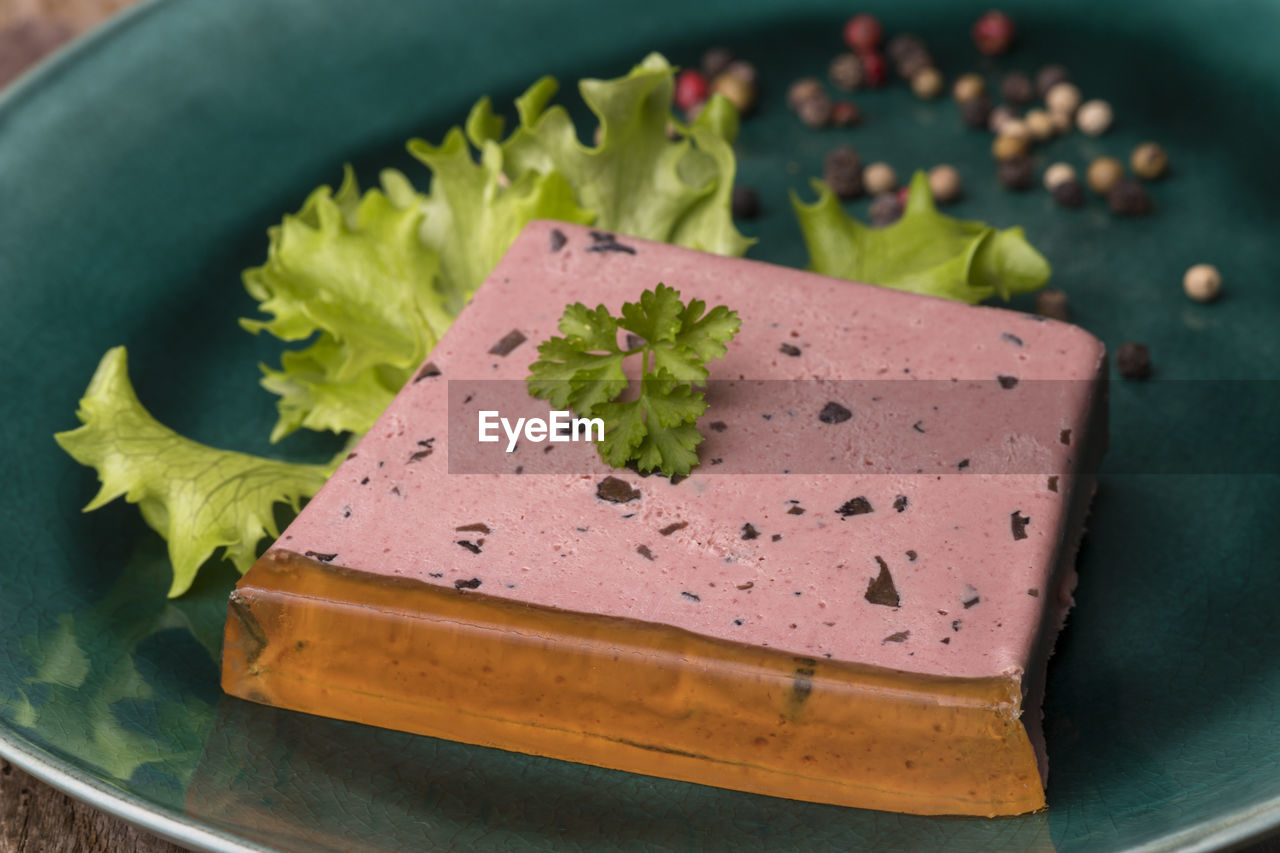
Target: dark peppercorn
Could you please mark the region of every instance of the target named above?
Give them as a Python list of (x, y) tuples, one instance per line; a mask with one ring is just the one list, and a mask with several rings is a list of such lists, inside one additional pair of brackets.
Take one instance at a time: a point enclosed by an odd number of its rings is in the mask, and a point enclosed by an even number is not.
[(1070, 82), (1070, 75), (1064, 66), (1056, 64), (1052, 64), (1042, 67), (1038, 72), (1036, 78), (1036, 90), (1039, 97), (1043, 99), (1051, 88), (1059, 83)]
[(1145, 215), (1151, 212), (1152, 206), (1151, 199), (1142, 183), (1133, 177), (1125, 177), (1117, 181), (1107, 195), (1108, 205), (1112, 212), (1118, 215), (1129, 216), (1138, 216)]
[(734, 58), (732, 53), (728, 48), (718, 46), (710, 48), (704, 52), (701, 62), (703, 72), (708, 79), (713, 79), (725, 71)]
[(1067, 294), (1060, 289), (1051, 288), (1040, 291), (1037, 295), (1035, 306), (1036, 314), (1053, 319), (1064, 321), (1069, 320), (1069, 302)]
[(1023, 191), (1031, 188), (1034, 183), (1034, 170), (1030, 158), (1024, 156), (1003, 160), (997, 164), (997, 177), (1002, 186), (1010, 190)]
[(869, 217), (873, 227), (884, 227), (892, 224), (902, 217), (904, 210), (903, 205), (895, 193), (883, 193), (875, 198), (869, 209)]
[(1078, 208), (1082, 206), (1085, 200), (1084, 186), (1076, 179), (1072, 178), (1056, 184), (1052, 191), (1053, 198), (1059, 205), (1069, 208)]
[(834, 104), (832, 109), (831, 122), (835, 127), (846, 127), (858, 124), (861, 120), (861, 113), (857, 105), (849, 101), (839, 101)]
[(830, 64), (828, 72), (829, 79), (835, 87), (844, 91), (852, 91), (858, 88), (863, 82), (864, 76), (862, 63), (858, 56), (852, 53), (843, 53), (836, 56)]
[(849, 146), (841, 146), (831, 150), (825, 157), (823, 176), (826, 183), (839, 198), (844, 199), (855, 198), (863, 193), (862, 172), (862, 163), (856, 150)]
[(752, 187), (739, 185), (733, 188), (731, 207), (733, 219), (756, 219), (760, 213), (760, 202), (758, 194)]
[(1147, 346), (1134, 342), (1126, 342), (1120, 346), (1116, 353), (1116, 360), (1117, 370), (1124, 379), (1147, 379), (1151, 373), (1151, 363), (1149, 350)]
[(992, 109), (991, 100), (984, 94), (979, 96), (961, 101), (960, 106), (961, 115), (964, 122), (968, 127), (978, 129), (986, 129)]
[(1018, 106), (1024, 106), (1032, 101), (1035, 91), (1031, 80), (1024, 72), (1014, 71), (1005, 75), (1001, 84), (1001, 95), (1005, 102)]

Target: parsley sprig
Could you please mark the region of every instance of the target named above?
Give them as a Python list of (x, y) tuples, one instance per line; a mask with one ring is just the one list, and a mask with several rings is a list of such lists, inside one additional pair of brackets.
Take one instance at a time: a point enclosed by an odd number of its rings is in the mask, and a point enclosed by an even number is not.
[[(695, 299), (683, 304), (679, 291), (660, 283), (656, 289), (643, 291), (638, 302), (624, 303), (618, 319), (602, 304), (593, 309), (580, 302), (567, 306), (558, 324), (563, 337), (552, 337), (538, 346), (539, 360), (531, 364), (527, 385), (532, 396), (547, 400), (556, 408), (573, 410), (579, 417), (601, 417), (606, 431), (598, 449), (604, 462), (620, 468), (634, 461), (641, 472), (657, 470), (668, 476), (687, 475), (698, 460), (696, 447), (704, 439), (695, 424), (707, 407), (703, 392), (694, 387), (704, 385), (709, 375), (707, 363), (726, 354), (726, 345), (741, 327), (737, 312), (720, 305), (707, 311), (705, 302)], [(626, 358), (638, 355), (642, 358), (638, 394), (634, 400), (620, 400), (629, 383), (623, 367)], [(619, 330), (631, 333), (625, 348), (619, 345)]]

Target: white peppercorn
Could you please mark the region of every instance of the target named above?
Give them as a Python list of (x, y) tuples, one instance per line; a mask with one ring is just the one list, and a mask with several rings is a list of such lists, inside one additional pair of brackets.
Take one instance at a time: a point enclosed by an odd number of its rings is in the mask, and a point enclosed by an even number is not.
[(996, 160), (1001, 162), (1025, 157), (1029, 150), (1029, 141), (1027, 137), (1001, 135), (996, 137), (992, 145), (992, 155)]
[(836, 56), (829, 65), (828, 74), (831, 83), (838, 89), (845, 91), (851, 91), (857, 89), (863, 82), (864, 76), (863, 65), (858, 56), (850, 52), (846, 52)]
[(1009, 106), (1002, 104), (993, 108), (990, 113), (987, 124), (989, 131), (997, 134), (1001, 133), (1006, 123), (1017, 118), (1016, 112)]
[(1095, 99), (1084, 103), (1079, 108), (1076, 115), (1077, 125), (1082, 132), (1090, 136), (1100, 136), (1110, 128), (1113, 120), (1113, 114), (1111, 106), (1105, 100)]
[(1131, 168), (1139, 177), (1149, 180), (1153, 180), (1163, 176), (1168, 166), (1168, 155), (1161, 146), (1153, 142), (1148, 142), (1138, 145), (1131, 154), (1130, 163)]
[(1056, 84), (1049, 89), (1045, 97), (1046, 105), (1051, 112), (1069, 115), (1073, 115), (1081, 104), (1082, 96), (1078, 87), (1071, 83), (1065, 81)]
[(923, 99), (934, 99), (942, 93), (945, 82), (941, 73), (935, 67), (927, 66), (915, 72), (910, 78), (911, 88), (916, 96)]
[(1105, 197), (1124, 175), (1124, 169), (1120, 161), (1112, 157), (1097, 157), (1089, 166), (1086, 177), (1089, 188), (1096, 193)]
[(755, 84), (742, 77), (725, 72), (715, 78), (711, 84), (711, 93), (723, 95), (737, 110), (739, 114), (745, 115), (751, 112), (756, 102), (756, 89)]
[(985, 94), (985, 81), (981, 76), (975, 73), (968, 73), (958, 77), (953, 85), (953, 95), (956, 101), (961, 102), (971, 101)]
[(831, 98), (823, 92), (808, 98), (799, 104), (797, 111), (801, 120), (806, 126), (817, 129), (827, 126), (831, 120), (834, 106)]
[(1027, 112), (1023, 119), (1033, 139), (1037, 141), (1047, 141), (1055, 135), (1056, 129), (1050, 114), (1042, 109), (1033, 109)]
[(863, 171), (862, 182), (867, 192), (873, 195), (878, 195), (891, 192), (897, 188), (898, 181), (896, 173), (890, 165), (884, 162), (875, 162), (866, 166)]
[(948, 164), (939, 164), (930, 169), (928, 173), (928, 179), (931, 193), (936, 201), (941, 204), (949, 204), (959, 199), (963, 191), (962, 180), (959, 172), (955, 167)]
[(1187, 270), (1183, 278), (1183, 288), (1187, 296), (1198, 302), (1209, 302), (1214, 300), (1220, 295), (1222, 287), (1222, 279), (1221, 274), (1215, 266), (1203, 263), (1194, 265)]
[(1053, 191), (1055, 187), (1062, 183), (1076, 178), (1076, 171), (1070, 164), (1063, 162), (1055, 162), (1046, 169), (1043, 178), (1043, 184), (1049, 191)]

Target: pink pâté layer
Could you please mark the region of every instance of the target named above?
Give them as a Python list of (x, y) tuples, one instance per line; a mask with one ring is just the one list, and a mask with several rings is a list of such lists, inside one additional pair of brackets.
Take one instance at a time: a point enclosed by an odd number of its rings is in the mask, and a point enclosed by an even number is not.
[[(993, 308), (975, 307), (549, 222), (527, 227), (412, 381), (232, 595), (223, 684), (232, 693), (272, 704), (471, 742), (776, 795), (922, 813), (1007, 814), (1043, 807), (1038, 707), (1044, 663), (1071, 599), (1072, 564), (1105, 438), (1105, 350), (1078, 327)], [(698, 300), (737, 309), (743, 324), (722, 361), (713, 362), (700, 465), (677, 482), (604, 466), (590, 443), (521, 443), (515, 453), (475, 442), (475, 418), (482, 409), (545, 417), (549, 407), (521, 390), (538, 343), (555, 334), (566, 303), (619, 307), (661, 281)]]

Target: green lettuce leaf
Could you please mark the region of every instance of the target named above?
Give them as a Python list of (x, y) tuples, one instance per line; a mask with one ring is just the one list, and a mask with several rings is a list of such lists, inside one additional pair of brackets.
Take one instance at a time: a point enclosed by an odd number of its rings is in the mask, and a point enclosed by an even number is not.
[(998, 230), (982, 222), (959, 220), (937, 212), (924, 172), (914, 174), (903, 217), (885, 228), (869, 228), (847, 214), (833, 192), (819, 180), (812, 183), (820, 198), (808, 206), (792, 193), (792, 201), (810, 257), (809, 268), (819, 273), (881, 286), (975, 303), (997, 294), (1006, 301), (1014, 294), (1033, 291), (1045, 285), (1051, 276), (1048, 261), (1026, 241), (1022, 228)]
[(81, 464), (95, 468), (103, 485), (84, 511), (91, 511), (121, 496), (138, 505), (145, 521), (166, 539), (174, 574), (168, 596), (179, 596), (189, 588), (200, 566), (219, 548), (242, 574), (254, 561), (259, 540), (279, 535), (272, 515), (275, 503), (285, 503), (297, 510), (300, 500), (315, 494), (337, 466), (293, 464), (212, 448), (184, 438), (155, 420), (139, 401), (128, 379), (126, 349), (119, 346), (105, 353), (76, 411), (82, 427), (54, 435), (60, 446)]

